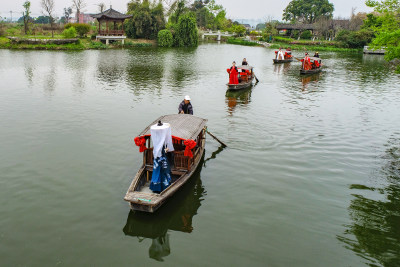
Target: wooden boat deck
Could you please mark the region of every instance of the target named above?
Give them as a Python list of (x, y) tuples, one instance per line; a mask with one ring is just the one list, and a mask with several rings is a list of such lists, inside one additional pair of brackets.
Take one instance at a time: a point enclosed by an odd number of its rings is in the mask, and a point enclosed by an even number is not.
[[(124, 200), (129, 202), (132, 210), (136, 210), (150, 212), (154, 212), (185, 183), (192, 175), (199, 165), (200, 160), (204, 154), (206, 126), (207, 120), (191, 115), (183, 114), (163, 115), (152, 123), (141, 132), (139, 136), (144, 136), (147, 140), (147, 148), (143, 153), (143, 164), (133, 179), (129, 188), (124, 198)], [(170, 123), (172, 135), (178, 138), (173, 141), (175, 151), (170, 152), (175, 156), (171, 168), (171, 185), (161, 192), (156, 194), (149, 189), (153, 168), (153, 149), (150, 145), (150, 127), (160, 121)], [(192, 150), (193, 158), (184, 155), (184, 140), (192, 139), (196, 141), (196, 147)]]

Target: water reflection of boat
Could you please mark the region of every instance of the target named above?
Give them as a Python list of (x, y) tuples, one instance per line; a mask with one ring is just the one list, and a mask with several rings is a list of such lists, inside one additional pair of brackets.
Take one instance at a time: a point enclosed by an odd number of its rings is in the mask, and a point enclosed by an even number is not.
[(251, 97), (252, 87), (249, 88), (237, 91), (227, 90), (226, 95), (226, 102), (228, 106), (228, 110), (230, 114), (232, 114), (237, 105), (246, 105), (251, 101)]
[[(144, 129), (135, 139), (135, 143), (140, 147), (140, 151), (143, 152), (143, 164), (134, 178), (124, 198), (124, 200), (129, 202), (131, 209), (149, 212), (154, 212), (179, 190), (190, 178), (196, 170), (204, 153), (206, 125), (207, 120), (192, 115), (182, 114), (174, 114), (160, 117)], [(160, 159), (160, 163), (154, 164), (153, 148), (150, 141), (154, 142), (151, 138), (152, 127), (161, 121), (170, 124), (170, 129), (169, 138), (172, 132), (172, 144), (175, 150), (171, 152), (173, 161), (167, 160), (162, 156), (157, 156), (156, 160)], [(153, 174), (153, 170), (157, 170), (160, 173), (160, 177), (165, 176), (164, 171), (169, 173), (168, 177), (171, 181), (163, 188), (158, 193), (150, 190), (151, 186), (150, 180)], [(158, 181), (159, 186), (165, 185), (164, 181)], [(159, 150), (162, 150), (161, 144)], [(162, 167), (165, 171), (159, 169)]]
[(149, 257), (159, 261), (163, 260), (162, 258), (170, 254), (169, 231), (176, 231), (190, 233), (193, 231), (193, 227), (192, 223), (194, 215), (196, 215), (205, 194), (205, 190), (202, 184), (200, 176), (200, 168), (193, 176), (193, 178), (161, 209), (157, 213), (153, 214), (131, 211), (128, 216), (126, 224), (123, 229), (124, 234), (135, 237), (138, 237), (141, 242), (144, 238), (148, 238), (152, 239), (152, 243), (149, 249)]
[(287, 73), (289, 71), (290, 67), (291, 64), (289, 63), (286, 63), (282, 64), (274, 64), (274, 72), (278, 73), (278, 74), (282, 72), (285, 73)]
[(310, 82), (314, 82), (318, 81), (321, 75), (320, 71), (319, 73), (313, 74), (314, 75), (301, 76), (301, 80), (303, 87), (303, 89), (307, 87), (307, 86)]

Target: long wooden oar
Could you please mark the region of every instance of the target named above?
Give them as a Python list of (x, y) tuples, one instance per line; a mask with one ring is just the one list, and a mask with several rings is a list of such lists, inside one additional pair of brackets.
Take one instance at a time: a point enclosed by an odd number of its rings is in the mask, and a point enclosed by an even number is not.
[(259, 82), (259, 81), (255, 74), (253, 73), (257, 83)]
[(222, 146), (227, 147), (227, 145), (221, 141), (215, 136), (210, 132), (209, 132), (207, 128), (207, 133), (222, 145)]

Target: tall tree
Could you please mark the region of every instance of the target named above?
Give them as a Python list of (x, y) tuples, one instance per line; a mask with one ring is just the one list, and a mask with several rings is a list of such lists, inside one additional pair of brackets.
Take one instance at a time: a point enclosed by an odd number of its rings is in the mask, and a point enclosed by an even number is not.
[(195, 17), (188, 13), (187, 13), (180, 16), (179, 19), (177, 27), (177, 31), (175, 37), (176, 41), (176, 45), (181, 47), (186, 46), (193, 47), (198, 45), (198, 31)]
[(82, 10), (82, 9), (86, 7), (86, 3), (85, 0), (72, 0), (73, 6), (74, 7), (76, 11), (76, 16), (78, 24), (79, 22), (79, 16)]
[(42, 8), (43, 10), (43, 14), (48, 16), (49, 17), (49, 21), (51, 26), (52, 33), (52, 37), (54, 37), (54, 26), (53, 28), (54, 22), (54, 18), (53, 14), (54, 10), (54, 0), (42, 0), (41, 3)]
[(131, 38), (135, 38), (156, 39), (159, 30), (165, 29), (164, 9), (161, 2), (150, 4), (149, 0), (131, 0), (128, 4), (128, 14), (132, 15), (132, 18), (125, 23), (126, 27), (126, 31), (127, 35)]
[[(400, 62), (400, 17), (400, 0), (385, 0), (377, 1), (367, 0), (366, 2), (367, 6), (374, 8), (376, 12), (380, 13), (380, 17), (376, 19), (379, 20), (372, 28), (375, 30), (376, 38), (372, 41), (372, 45), (376, 48), (386, 47), (385, 59), (389, 61), (397, 59), (397, 62)], [(398, 63), (396, 72), (400, 73), (400, 63)], [(371, 16), (367, 19), (369, 20), (372, 18)]]
[(31, 4), (30, 1), (25, 1), (25, 3), (23, 5), (24, 9), (25, 9), (23, 13), (24, 30), (25, 34), (27, 34), (29, 29), (30, 15), (31, 14), (30, 9)]
[(102, 2), (98, 4), (97, 5), (99, 9), (100, 14), (101, 13), (105, 11), (105, 8), (106, 6), (104, 2)]
[(327, 0), (292, 0), (284, 10), (283, 15), (283, 19), (287, 21), (296, 22), (308, 23), (312, 24), (317, 20), (322, 17), (330, 18), (333, 16), (334, 6)]
[(72, 7), (66, 7), (68, 8), (64, 8), (64, 13), (65, 23), (68, 23), (70, 18), (70, 16), (72, 13)]

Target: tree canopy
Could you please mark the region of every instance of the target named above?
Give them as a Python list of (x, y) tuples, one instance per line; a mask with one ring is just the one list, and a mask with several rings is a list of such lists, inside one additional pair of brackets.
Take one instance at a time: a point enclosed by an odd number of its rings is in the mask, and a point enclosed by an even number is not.
[[(396, 59), (400, 60), (400, 16), (399, 18), (400, 10), (400, 0), (387, 0), (377, 1), (367, 0), (366, 2), (367, 6), (374, 8), (374, 11), (379, 13), (379, 16), (377, 17), (370, 15), (366, 21), (366, 25), (370, 26), (374, 30), (376, 37), (370, 44), (376, 48), (386, 47), (386, 52), (385, 57), (388, 61)], [(397, 67), (397, 72), (400, 73), (400, 63)]]
[(292, 0), (284, 10), (283, 17), (284, 20), (293, 22), (312, 23), (316, 22), (316, 20), (322, 17), (326, 17), (330, 18), (333, 16), (334, 6), (327, 0)]
[(164, 8), (161, 2), (150, 4), (149, 0), (131, 0), (128, 4), (128, 14), (134, 16), (126, 22), (126, 31), (127, 35), (131, 38), (135, 38), (156, 39), (159, 31), (165, 28)]

